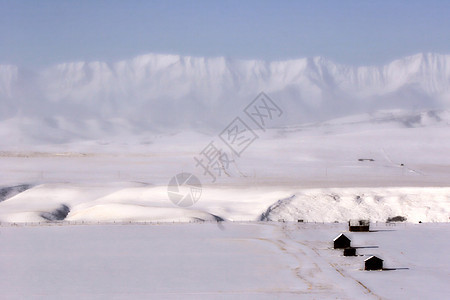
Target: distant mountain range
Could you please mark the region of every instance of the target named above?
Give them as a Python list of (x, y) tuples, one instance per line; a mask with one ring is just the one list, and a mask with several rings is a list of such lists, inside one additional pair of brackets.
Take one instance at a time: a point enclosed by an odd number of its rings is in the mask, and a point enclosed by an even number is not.
[(80, 138), (89, 137), (89, 132), (97, 134), (135, 133), (185, 128), (208, 130), (225, 127), (261, 91), (267, 93), (284, 111), (282, 123), (286, 125), (317, 121), (386, 109), (418, 110), (427, 109), (450, 109), (450, 55), (430, 54), (419, 54), (396, 60), (384, 66), (347, 66), (319, 57), (282, 61), (237, 60), (220, 57), (208, 58), (171, 55), (149, 54), (114, 63), (98, 62), (74, 62), (59, 64), (42, 70), (32, 71), (9, 65), (0, 65), (0, 135), (10, 131), (15, 133), (51, 130), (56, 139), (61, 132), (68, 132)]

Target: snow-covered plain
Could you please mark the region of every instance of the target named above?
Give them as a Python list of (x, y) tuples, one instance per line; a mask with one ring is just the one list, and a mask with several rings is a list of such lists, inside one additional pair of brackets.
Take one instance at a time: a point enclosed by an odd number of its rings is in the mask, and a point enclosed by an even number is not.
[[(225, 222), (220, 225), (208, 223), (200, 224), (116, 225), (30, 226), (1, 227), (0, 274), (0, 293), (3, 299), (188, 299), (247, 299), (251, 298), (264, 299), (445, 299), (449, 293), (449, 228), (447, 224), (400, 224), (388, 226), (379, 224), (372, 228), (379, 231), (364, 233), (346, 233), (352, 240), (353, 245), (358, 247), (356, 257), (342, 257), (342, 250), (331, 249), (331, 240), (346, 229), (344, 224), (284, 223), (263, 222), (259, 223)], [(364, 259), (374, 254), (385, 260), (385, 271), (362, 271)]]
[[(388, 111), (370, 115), (360, 115), (321, 123), (275, 128), (259, 133), (260, 137), (215, 183), (196, 168), (193, 158), (215, 137), (190, 131), (170, 136), (148, 136), (125, 141), (111, 139), (54, 145), (34, 145), (29, 151), (4, 147), (0, 157), (1, 165), (0, 239), (2, 246), (0, 253), (0, 293), (3, 299), (75, 299), (222, 298), (393, 299), (445, 299), (448, 293), (449, 265), (448, 249), (450, 198), (449, 120), (447, 111), (429, 111), (414, 113)], [(193, 172), (202, 180), (203, 188), (201, 199), (191, 208), (178, 208), (167, 197), (167, 183), (172, 176), (183, 171)], [(358, 257), (343, 257), (341, 251), (330, 249), (333, 238), (346, 230), (345, 221), (355, 218), (369, 218), (372, 222), (374, 233), (348, 233), (354, 246), (379, 248), (357, 248)], [(370, 255), (380, 255), (389, 271), (362, 272), (364, 259)], [(386, 224), (385, 220), (397, 216), (406, 217), (406, 223)], [(374, 161), (358, 161), (369, 157)]]
[[(218, 137), (191, 132), (182, 132), (173, 136), (148, 137), (149, 143), (109, 141), (103, 145), (97, 141), (59, 145), (37, 145), (34, 151), (2, 151), (0, 157), (3, 171), (0, 175), (0, 179), (8, 194), (16, 186), (22, 192), (6, 195), (0, 205), (0, 222), (37, 222), (46, 220), (45, 214), (51, 214), (65, 205), (69, 211), (64, 220), (91, 221), (174, 221), (198, 219), (208, 220), (217, 217), (227, 220), (251, 221), (260, 219), (270, 206), (275, 205), (267, 218), (271, 220), (285, 219), (290, 220), (300, 219), (324, 222), (345, 221), (351, 218), (369, 218), (376, 222), (400, 215), (412, 222), (449, 222), (450, 158), (449, 111), (430, 111), (406, 114), (405, 112), (390, 111), (335, 120), (323, 123), (277, 128), (259, 132), (260, 137), (239, 157), (234, 160), (215, 182), (196, 165), (194, 159), (210, 141), (218, 142)], [(196, 174), (204, 185), (200, 201), (188, 210), (175, 207), (167, 197), (167, 185), (171, 177), (184, 171)], [(361, 157), (374, 161), (360, 161)], [(217, 144), (226, 150), (226, 145)], [(29, 189), (23, 191), (25, 183)]]
[[(147, 55), (116, 63), (67, 63), (34, 72), (11, 66), (0, 66), (0, 268), (0, 295), (2, 299), (78, 298), (267, 298), (358, 299), (362, 298), (411, 299), (444, 299), (449, 290), (448, 242), (450, 209), (450, 110), (449, 103), (450, 61), (448, 55), (420, 54), (395, 61), (382, 67), (352, 67), (339, 65), (320, 57), (282, 62), (240, 61), (219, 58), (210, 59), (159, 55)], [(235, 116), (243, 116), (243, 108), (262, 90), (266, 91), (283, 110), (283, 117), (263, 130), (255, 129), (258, 138), (238, 158), (217, 136)], [(202, 197), (193, 207), (178, 208), (168, 199), (167, 184), (174, 175), (183, 172), (194, 173), (202, 183)], [(340, 251), (329, 249), (331, 240), (344, 229), (346, 220), (360, 218), (370, 219), (378, 232), (350, 234), (355, 246), (380, 246), (376, 248), (358, 248), (359, 257), (343, 258)], [(233, 159), (215, 182), (196, 165), (194, 159), (212, 141)], [(363, 260), (372, 253), (385, 259), (386, 267), (401, 269), (379, 272), (361, 272)], [(406, 217), (406, 224), (385, 225), (387, 218)]]

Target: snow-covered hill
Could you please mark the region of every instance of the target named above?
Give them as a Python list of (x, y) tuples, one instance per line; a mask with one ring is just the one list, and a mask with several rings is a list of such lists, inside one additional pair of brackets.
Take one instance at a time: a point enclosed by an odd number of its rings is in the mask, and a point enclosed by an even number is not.
[[(403, 216), (412, 222), (447, 222), (449, 217), (450, 147), (450, 112), (446, 110), (411, 113), (403, 111), (382, 111), (372, 114), (362, 114), (323, 122), (276, 128), (256, 132), (260, 137), (226, 167), (226, 172), (214, 173), (217, 177), (215, 183), (193, 160), (212, 141), (224, 151), (228, 151), (225, 145), (216, 137), (193, 132), (180, 132), (174, 135), (142, 136), (133, 140), (116, 140), (107, 136), (95, 141), (70, 143), (62, 145), (44, 145), (0, 152), (1, 171), (0, 176), (0, 194), (4, 194), (0, 207), (0, 222), (37, 222), (62, 216), (65, 221), (173, 221), (199, 219), (211, 220), (217, 217), (228, 220), (274, 220), (345, 221), (351, 218), (369, 218), (375, 221), (384, 221), (389, 218)], [(189, 172), (197, 175), (204, 186), (202, 197), (191, 211), (175, 207), (167, 195), (167, 184), (171, 177), (181, 172)], [(4, 149), (9, 145), (1, 144)]]
[(421, 109), (450, 108), (450, 55), (420, 54), (400, 59), (383, 66), (367, 66), (355, 67), (338, 64), (321, 57), (282, 61), (233, 60), (221, 57), (213, 58), (192, 57), (173, 55), (148, 54), (131, 59), (112, 63), (100, 62), (78, 62), (64, 63), (33, 72), (13, 66), (0, 65), (0, 129), (11, 131), (10, 138), (13, 144), (18, 136), (40, 138), (35, 131), (51, 133), (52, 138), (47, 142), (75, 139), (89, 139), (104, 135), (133, 134), (138, 132), (185, 128), (217, 129), (222, 127), (238, 114), (261, 91), (265, 91), (284, 109), (283, 124), (294, 124), (327, 119), (382, 109)]

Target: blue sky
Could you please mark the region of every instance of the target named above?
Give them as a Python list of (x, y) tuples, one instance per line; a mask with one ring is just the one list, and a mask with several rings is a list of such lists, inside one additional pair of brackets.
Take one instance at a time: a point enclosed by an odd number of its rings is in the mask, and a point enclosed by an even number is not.
[(310, 56), (324, 56), (338, 62), (356, 65), (385, 63), (400, 57), (421, 52), (450, 53), (450, 1), (263, 1), (132, 1), (66, 1), (62, 0), (20, 1), (0, 1), (0, 63), (10, 63), (28, 67), (40, 67), (66, 61), (93, 60), (114, 61), (148, 53), (168, 53), (198, 56), (224, 56), (234, 58), (246, 58), (278, 60)]

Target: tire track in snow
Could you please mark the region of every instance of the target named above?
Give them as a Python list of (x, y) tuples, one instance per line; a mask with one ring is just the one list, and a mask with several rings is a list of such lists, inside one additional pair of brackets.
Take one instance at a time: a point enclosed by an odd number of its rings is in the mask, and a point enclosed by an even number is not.
[[(289, 232), (292, 230), (289, 225), (283, 224), (282, 226), (278, 227), (284, 238), (285, 249), (293, 249), (289, 254), (295, 257), (299, 263), (299, 267), (297, 267), (298, 277), (306, 280), (311, 283), (312, 289), (316, 289), (323, 290), (323, 284), (325, 279), (327, 283), (332, 281), (334, 285), (328, 285), (328, 291), (341, 291), (334, 288), (336, 286), (341, 287), (350, 285), (354, 288), (347, 290), (348, 289), (341, 290), (352, 299), (364, 297), (371, 296), (377, 299), (383, 299), (358, 280), (349, 275), (343, 270), (338, 268), (321, 255), (317, 248), (307, 243), (301, 241), (297, 241), (292, 238)], [(306, 279), (305, 276), (301, 274), (302, 270), (302, 265), (306, 260), (310, 265), (311, 269), (306, 275), (311, 276)], [(329, 278), (320, 278), (320, 274), (324, 275)], [(340, 276), (334, 276), (334, 271)], [(303, 254), (300, 256), (297, 254), (299, 253)]]

